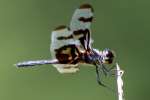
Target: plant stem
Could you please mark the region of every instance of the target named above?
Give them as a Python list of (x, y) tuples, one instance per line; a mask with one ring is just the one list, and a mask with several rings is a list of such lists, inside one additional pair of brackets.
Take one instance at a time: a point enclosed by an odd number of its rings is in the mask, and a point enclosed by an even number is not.
[(124, 71), (120, 69), (119, 65), (118, 64), (117, 62), (116, 65), (116, 74), (115, 72), (116, 76), (117, 88), (117, 96), (118, 100), (126, 100), (124, 99), (123, 88), (123, 82), (122, 78)]

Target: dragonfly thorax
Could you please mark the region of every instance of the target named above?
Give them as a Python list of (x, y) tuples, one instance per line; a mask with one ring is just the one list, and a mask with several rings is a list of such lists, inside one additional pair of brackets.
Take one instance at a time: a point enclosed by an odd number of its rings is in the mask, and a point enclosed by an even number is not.
[(100, 63), (99, 61), (102, 57), (101, 51), (100, 53), (97, 49), (92, 49), (87, 51), (86, 51), (80, 55), (81, 61), (82, 62), (83, 61), (85, 63), (91, 64), (95, 64), (99, 62)]

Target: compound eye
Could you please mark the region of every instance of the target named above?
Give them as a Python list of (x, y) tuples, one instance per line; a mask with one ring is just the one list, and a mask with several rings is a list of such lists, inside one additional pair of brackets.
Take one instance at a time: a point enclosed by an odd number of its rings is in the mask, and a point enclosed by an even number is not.
[(108, 51), (106, 55), (106, 57), (111, 58), (115, 57), (114, 56), (112, 52), (110, 51)]
[(111, 64), (113, 61), (113, 59), (109, 59), (105, 60), (107, 64)]

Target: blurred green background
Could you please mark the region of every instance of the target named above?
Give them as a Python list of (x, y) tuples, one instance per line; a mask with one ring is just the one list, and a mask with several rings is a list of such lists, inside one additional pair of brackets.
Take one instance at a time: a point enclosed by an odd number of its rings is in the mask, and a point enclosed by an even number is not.
[[(58, 73), (51, 65), (44, 65), (40, 67), (25, 69), (19, 69), (12, 65), (19, 61), (39, 59), (50, 59), (50, 51), (49, 51), (51, 31), (57, 26), (63, 24), (69, 25), (70, 20), (74, 11), (80, 4), (85, 3), (90, 3), (94, 7), (95, 13), (95, 17), (94, 21), (92, 25), (92, 36), (94, 40), (93, 47), (101, 49), (110, 48), (116, 51), (117, 56), (117, 60), (120, 65), (125, 72), (123, 79), (124, 79), (124, 88), (125, 96), (126, 100), (137, 100), (146, 99), (150, 98), (150, 80), (149, 76), (150, 66), (150, 20), (150, 0), (0, 0), (0, 100), (92, 100), (116, 100), (115, 93), (107, 89), (100, 86), (96, 83), (95, 76), (95, 67), (81, 67), (80, 73), (72, 74), (67, 74), (63, 75)], [(112, 88), (116, 88), (113, 85)]]

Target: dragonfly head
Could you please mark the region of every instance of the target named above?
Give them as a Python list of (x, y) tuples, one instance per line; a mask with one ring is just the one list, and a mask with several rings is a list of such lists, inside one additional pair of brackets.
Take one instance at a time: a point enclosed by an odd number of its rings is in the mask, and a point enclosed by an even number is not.
[(96, 61), (97, 64), (101, 63), (104, 64), (113, 64), (115, 61), (115, 55), (114, 51), (111, 50), (107, 48), (101, 51), (97, 50), (98, 49), (93, 49), (93, 51), (96, 57), (96, 60), (93, 61)]
[(114, 51), (111, 50), (107, 48), (108, 49), (105, 49), (102, 51), (101, 52), (102, 63), (107, 64), (112, 64), (113, 63), (115, 58), (115, 54)]

